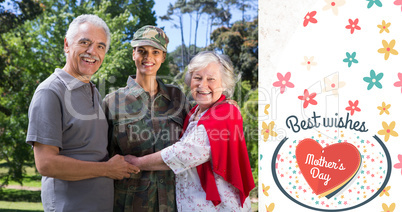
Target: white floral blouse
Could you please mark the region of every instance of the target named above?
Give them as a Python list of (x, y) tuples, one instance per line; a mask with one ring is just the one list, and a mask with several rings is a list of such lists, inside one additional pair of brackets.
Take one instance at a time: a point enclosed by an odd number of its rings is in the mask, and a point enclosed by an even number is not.
[[(226, 181), (220, 176), (214, 173), (216, 183), (220, 196), (222, 202), (215, 207), (212, 201), (206, 200), (206, 194), (202, 188), (196, 167), (197, 166), (211, 160), (209, 139), (206, 131), (203, 125), (197, 126), (198, 121), (194, 121), (194, 113), (191, 117), (187, 128), (179, 142), (162, 150), (161, 154), (163, 160), (173, 171), (176, 175), (176, 199), (178, 211), (251, 211), (251, 204), (249, 196), (246, 199), (242, 208), (240, 204), (239, 190)], [(205, 110), (201, 115), (201, 116), (205, 114)]]

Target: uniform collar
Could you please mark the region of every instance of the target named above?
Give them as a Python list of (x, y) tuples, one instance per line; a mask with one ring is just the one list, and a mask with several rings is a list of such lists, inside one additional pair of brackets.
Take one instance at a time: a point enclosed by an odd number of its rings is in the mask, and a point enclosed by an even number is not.
[[(129, 93), (136, 97), (136, 98), (141, 95), (141, 94), (146, 92), (135, 80), (136, 76), (135, 75), (131, 75), (128, 77), (127, 84), (129, 91)], [(158, 91), (157, 95), (159, 95), (159, 94), (163, 96), (167, 99), (170, 100), (170, 95), (169, 97), (167, 89), (166, 87), (162, 81), (158, 78), (157, 79), (158, 87)]]

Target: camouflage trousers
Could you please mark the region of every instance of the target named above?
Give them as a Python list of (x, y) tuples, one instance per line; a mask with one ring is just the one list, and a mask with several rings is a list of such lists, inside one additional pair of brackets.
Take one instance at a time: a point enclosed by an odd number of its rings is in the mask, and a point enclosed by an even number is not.
[[(138, 174), (132, 174), (130, 178), (119, 180), (115, 180), (114, 201), (114, 212), (150, 212), (161, 211), (172, 212), (177, 211), (175, 196), (175, 186), (174, 173), (171, 171), (142, 171)], [(163, 172), (171, 172), (166, 174)]]

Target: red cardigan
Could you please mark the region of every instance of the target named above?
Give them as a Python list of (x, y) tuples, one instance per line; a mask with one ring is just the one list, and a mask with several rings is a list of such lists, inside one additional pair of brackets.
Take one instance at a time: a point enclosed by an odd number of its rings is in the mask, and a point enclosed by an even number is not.
[[(239, 110), (234, 105), (228, 104), (226, 98), (223, 94), (218, 101), (202, 116), (197, 125), (204, 125), (209, 139), (211, 150), (212, 163), (209, 161), (196, 167), (202, 187), (206, 193), (206, 199), (212, 201), (215, 206), (221, 203), (219, 194), (213, 172), (221, 176), (240, 191), (240, 198), (242, 207), (245, 200), (249, 195), (249, 193), (255, 186), (252, 174), (246, 145), (243, 132), (243, 121)], [(189, 113), (184, 122), (183, 133), (188, 125), (189, 119), (196, 109), (196, 105)]]

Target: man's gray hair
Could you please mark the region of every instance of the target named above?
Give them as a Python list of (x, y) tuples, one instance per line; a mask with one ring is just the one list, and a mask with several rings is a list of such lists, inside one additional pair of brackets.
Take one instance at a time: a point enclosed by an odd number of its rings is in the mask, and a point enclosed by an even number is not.
[(204, 68), (211, 63), (215, 63), (220, 64), (221, 68), (220, 69), (222, 84), (223, 94), (229, 98), (233, 95), (236, 82), (235, 83), (235, 78), (233, 65), (230, 59), (227, 55), (218, 54), (212, 51), (204, 51), (197, 54), (190, 62), (188, 66), (188, 70), (185, 77), (185, 83), (190, 87), (192, 75), (194, 72)]
[(79, 25), (87, 22), (93, 24), (94, 26), (103, 28), (106, 34), (107, 38), (106, 48), (106, 52), (109, 50), (111, 39), (110, 31), (107, 25), (102, 19), (95, 15), (89, 14), (84, 14), (75, 18), (70, 24), (65, 36), (69, 45), (70, 45), (74, 42), (74, 38), (78, 32)]

